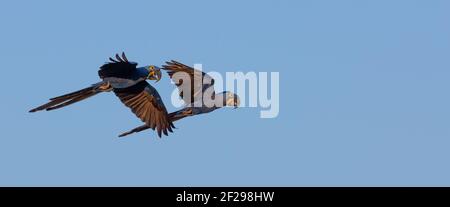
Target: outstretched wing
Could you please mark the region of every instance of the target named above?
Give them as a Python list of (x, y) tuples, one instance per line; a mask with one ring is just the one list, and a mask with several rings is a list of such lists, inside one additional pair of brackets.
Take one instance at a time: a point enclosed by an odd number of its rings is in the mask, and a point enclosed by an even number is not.
[[(166, 70), (171, 79), (174, 81), (180, 92), (180, 97), (184, 100), (186, 104), (192, 103), (198, 100), (203, 96), (203, 92), (209, 88), (213, 89), (214, 79), (210, 76), (203, 72), (173, 60), (169, 61), (171, 62), (166, 62), (167, 65), (162, 65), (162, 69)], [(178, 79), (175, 74), (179, 72), (188, 75), (191, 82), (190, 84), (191, 88), (190, 93), (190, 98), (184, 96), (183, 87), (183, 79)], [(212, 96), (214, 96), (214, 92), (213, 90)]]
[(100, 78), (112, 77), (123, 78), (129, 78), (131, 74), (133, 74), (134, 70), (136, 70), (137, 64), (138, 63), (133, 62), (129, 62), (124, 53), (122, 51), (122, 57), (121, 57), (117, 54), (116, 53), (115, 59), (111, 58), (109, 58), (110, 62), (108, 62), (101, 66), (99, 71), (98, 72)]
[(125, 105), (130, 108), (133, 113), (144, 122), (146, 123), (146, 125), (155, 130), (156, 129), (159, 137), (161, 137), (161, 132), (168, 136), (168, 131), (171, 132), (174, 127), (173, 123), (169, 120), (166, 108), (163, 103), (161, 98), (157, 91), (150, 85), (146, 81), (142, 81), (137, 84), (133, 86), (127, 88), (119, 89), (113, 89), (114, 92)]

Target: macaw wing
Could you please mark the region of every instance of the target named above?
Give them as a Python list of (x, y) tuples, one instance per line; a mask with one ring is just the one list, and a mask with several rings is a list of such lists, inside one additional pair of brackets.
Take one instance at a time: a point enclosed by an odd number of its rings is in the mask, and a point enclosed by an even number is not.
[(149, 84), (145, 81), (142, 81), (137, 84), (133, 86), (126, 88), (113, 90), (116, 95), (126, 106), (130, 108), (133, 113), (144, 122), (151, 128), (157, 131), (159, 137), (161, 137), (161, 132), (168, 136), (168, 131), (171, 132), (174, 127), (173, 123), (169, 120), (166, 108), (163, 103), (161, 98), (157, 91)]
[[(165, 63), (168, 65), (162, 65), (162, 69), (166, 70), (169, 76), (175, 83), (180, 92), (179, 94), (182, 99), (188, 104), (192, 103), (198, 100), (203, 96), (203, 92), (207, 90), (210, 86), (213, 91), (214, 79), (212, 77), (203, 72), (173, 60)], [(190, 99), (184, 96), (183, 87), (183, 79), (180, 79), (174, 75), (178, 73), (183, 74), (187, 74), (191, 82), (190, 84), (191, 88), (190, 93)], [(213, 98), (215, 93), (216, 92), (212, 91)]]
[(122, 57), (121, 57), (117, 54), (116, 53), (115, 59), (111, 58), (109, 58), (110, 62), (108, 62), (101, 66), (99, 71), (98, 72), (100, 78), (112, 77), (123, 78), (129, 78), (131, 74), (133, 74), (134, 70), (136, 70), (137, 64), (138, 63), (133, 62), (129, 62), (124, 53), (122, 53)]

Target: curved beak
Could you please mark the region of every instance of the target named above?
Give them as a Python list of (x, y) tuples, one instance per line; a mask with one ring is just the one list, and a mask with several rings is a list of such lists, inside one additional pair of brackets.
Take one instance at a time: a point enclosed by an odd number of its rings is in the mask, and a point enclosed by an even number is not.
[(156, 67), (154, 67), (153, 70), (150, 71), (148, 77), (149, 80), (156, 80), (157, 83), (161, 78), (162, 77), (160, 68)]

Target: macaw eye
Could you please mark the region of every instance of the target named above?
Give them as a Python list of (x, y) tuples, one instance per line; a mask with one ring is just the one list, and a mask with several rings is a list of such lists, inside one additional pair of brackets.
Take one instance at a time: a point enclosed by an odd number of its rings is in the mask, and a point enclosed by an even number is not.
[(150, 66), (149, 68), (150, 70), (154, 70), (154, 66)]

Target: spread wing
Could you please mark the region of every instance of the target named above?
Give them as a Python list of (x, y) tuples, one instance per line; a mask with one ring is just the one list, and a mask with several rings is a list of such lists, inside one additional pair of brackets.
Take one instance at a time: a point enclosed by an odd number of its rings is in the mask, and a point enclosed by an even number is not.
[(164, 133), (167, 137), (168, 131), (172, 133), (172, 128), (175, 128), (172, 122), (168, 117), (167, 111), (158, 92), (150, 85), (146, 81), (142, 81), (137, 84), (128, 88), (118, 89), (113, 90), (116, 95), (126, 106), (130, 108), (133, 113), (144, 122), (146, 123), (146, 125), (155, 130), (156, 129), (159, 137), (161, 137), (161, 133)]
[(137, 63), (131, 62), (129, 62), (127, 58), (123, 52), (122, 53), (122, 57), (121, 57), (117, 54), (116, 53), (115, 59), (111, 58), (109, 58), (110, 62), (108, 62), (101, 66), (99, 71), (98, 72), (100, 78), (110, 77), (125, 78), (129, 78), (133, 73), (137, 66)]
[[(214, 79), (210, 76), (203, 72), (173, 60), (165, 63), (168, 65), (162, 65), (162, 69), (166, 70), (168, 74), (179, 90), (180, 92), (180, 96), (186, 104), (192, 103), (199, 99), (203, 96), (203, 92), (209, 88), (213, 89)], [(179, 79), (176, 75), (179, 71), (181, 75), (182, 74), (187, 74), (191, 82), (190, 97), (185, 97), (183, 89), (183, 79)], [(214, 97), (215, 92), (213, 90), (212, 96)]]

